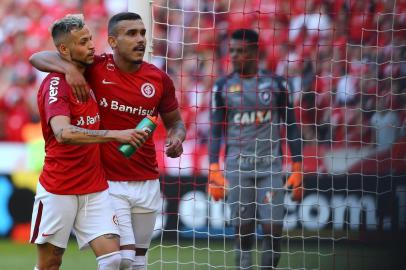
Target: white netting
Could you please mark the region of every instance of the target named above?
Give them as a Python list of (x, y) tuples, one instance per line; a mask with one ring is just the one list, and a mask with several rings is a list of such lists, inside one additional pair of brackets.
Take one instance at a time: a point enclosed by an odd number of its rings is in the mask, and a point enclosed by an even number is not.
[[(275, 0), (213, 1), (152, 1), (153, 63), (167, 71), (175, 83), (183, 117), (188, 131), (184, 154), (180, 159), (165, 158), (163, 152), (163, 133), (158, 133), (157, 146), (162, 177), (162, 190), (165, 203), (160, 224), (162, 231), (157, 231), (155, 244), (150, 251), (149, 269), (234, 269), (234, 252), (233, 237), (235, 233), (229, 223), (229, 207), (223, 202), (218, 203), (208, 200), (205, 190), (208, 170), (207, 145), (210, 141), (210, 95), (214, 82), (221, 76), (232, 72), (228, 56), (228, 38), (232, 30), (243, 27), (253, 28), (259, 32), (261, 44), (260, 65), (286, 78), (289, 82), (302, 139), (306, 195), (299, 205), (286, 197), (282, 253), (279, 269), (383, 269), (397, 266), (400, 261), (393, 238), (404, 237), (406, 226), (406, 18), (406, 1), (305, 0), (301, 1)], [(287, 141), (282, 133), (285, 173), (290, 171), (290, 160)], [(259, 238), (254, 247), (256, 258), (253, 262), (257, 268), (260, 263), (261, 247)]]

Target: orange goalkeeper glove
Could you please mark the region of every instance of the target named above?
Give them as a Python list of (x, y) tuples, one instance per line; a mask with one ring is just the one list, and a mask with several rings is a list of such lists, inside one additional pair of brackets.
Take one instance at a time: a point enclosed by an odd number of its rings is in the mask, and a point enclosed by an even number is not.
[(226, 187), (228, 186), (228, 182), (224, 177), (222, 172), (220, 171), (219, 164), (215, 163), (211, 163), (213, 164), (210, 164), (208, 182), (208, 194), (216, 201), (220, 200), (225, 198), (226, 192)]
[(303, 186), (302, 182), (303, 180), (302, 163), (300, 162), (294, 162), (292, 165), (292, 172), (287, 181), (285, 186), (290, 189), (292, 189), (292, 194), (291, 196), (292, 200), (300, 202), (302, 200), (303, 196)]

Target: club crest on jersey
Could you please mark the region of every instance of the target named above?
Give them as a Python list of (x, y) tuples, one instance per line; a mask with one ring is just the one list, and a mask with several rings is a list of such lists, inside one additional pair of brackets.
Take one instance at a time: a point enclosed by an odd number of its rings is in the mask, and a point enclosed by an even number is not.
[(230, 93), (239, 92), (241, 92), (241, 85), (239, 84), (234, 84), (236, 85), (231, 85), (228, 90)]
[(144, 83), (141, 87), (141, 92), (145, 97), (149, 98), (153, 97), (155, 93), (155, 89), (153, 85), (150, 83)]
[(263, 91), (265, 92), (260, 92), (258, 93), (260, 102), (264, 105), (270, 105), (271, 101), (271, 93), (268, 91)]
[(119, 226), (119, 223), (117, 215), (113, 215), (112, 220), (115, 225)]

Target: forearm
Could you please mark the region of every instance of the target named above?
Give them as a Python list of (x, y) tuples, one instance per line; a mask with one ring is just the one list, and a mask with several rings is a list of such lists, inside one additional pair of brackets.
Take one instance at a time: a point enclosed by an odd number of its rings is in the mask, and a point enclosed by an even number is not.
[(71, 125), (60, 129), (55, 133), (55, 137), (59, 143), (70, 144), (82, 144), (101, 143), (113, 141), (116, 141), (117, 136), (116, 135), (116, 131), (112, 130), (92, 130), (86, 129)]
[(174, 122), (171, 126), (167, 128), (168, 136), (169, 137), (173, 138), (175, 137), (179, 139), (182, 143), (185, 139), (186, 137), (186, 129), (184, 124), (182, 120), (177, 120), (179, 121)]
[(74, 68), (74, 65), (60, 57), (58, 52), (52, 51), (40, 51), (42, 52), (35, 53), (29, 58), (29, 62), (36, 68), (41, 71), (46, 72), (51, 72), (66, 73), (70, 70), (68, 69)]
[(288, 136), (288, 142), (291, 153), (293, 163), (294, 162), (301, 162), (302, 160), (302, 142), (301, 138), (297, 135), (295, 134), (299, 134), (297, 127), (297, 125), (294, 126), (296, 127), (290, 126), (292, 127), (288, 127), (288, 134), (291, 133), (291, 136)]
[(211, 139), (209, 143), (209, 160), (210, 164), (219, 162), (219, 156), (221, 145), (221, 138), (211, 138)]
[(294, 162), (301, 162), (302, 160), (302, 141), (298, 126), (294, 115), (293, 109), (288, 109), (287, 112), (286, 122), (287, 126), (287, 137), (289, 146), (291, 153), (293, 163)]
[(220, 110), (213, 112), (211, 117), (212, 121), (210, 133), (209, 148), (209, 160), (210, 164), (219, 162), (219, 158), (220, 150), (221, 147), (223, 123), (222, 124), (223, 118), (223, 111), (221, 110)]

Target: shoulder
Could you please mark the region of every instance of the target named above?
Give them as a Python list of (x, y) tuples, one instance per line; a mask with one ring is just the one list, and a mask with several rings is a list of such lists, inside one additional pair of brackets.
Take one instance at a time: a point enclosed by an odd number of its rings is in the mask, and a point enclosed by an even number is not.
[(287, 80), (283, 77), (272, 72), (267, 70), (260, 70), (260, 76), (261, 76), (268, 79), (273, 81), (277, 83), (279, 87), (287, 83)]
[(169, 75), (165, 72), (153, 64), (147, 62), (143, 62), (141, 68), (142, 68), (141, 71), (145, 73), (151, 73), (155, 74), (161, 78), (165, 81), (170, 79)]
[(233, 73), (228, 75), (219, 77), (216, 81), (213, 86), (213, 92), (221, 92), (224, 87), (224, 86), (227, 82), (233, 78)]
[(94, 61), (89, 67), (89, 68), (93, 68), (97, 66), (101, 66), (108, 65), (110, 62), (112, 66), (111, 69), (114, 65), (114, 63), (113, 59), (112, 54), (104, 53), (100, 55), (95, 55), (94, 57)]
[(282, 76), (276, 74), (269, 71), (262, 71), (264, 75), (263, 76), (271, 81), (271, 83), (276, 91), (276, 93), (278, 93), (282, 95), (286, 95), (287, 93), (291, 92), (291, 88), (290, 84), (286, 78)]
[(94, 62), (97, 63), (107, 61), (107, 60), (112, 58), (112, 54), (104, 53), (100, 55), (95, 55), (94, 58)]
[(61, 85), (64, 89), (67, 87), (69, 87), (66, 81), (65, 76), (64, 74), (60, 73), (52, 72), (54, 73), (50, 73), (44, 78), (41, 89), (57, 89), (61, 87)]
[(58, 100), (67, 100), (72, 92), (70, 87), (67, 83), (64, 74), (56, 73), (49, 73), (43, 81), (40, 88), (38, 92), (38, 97), (40, 101), (41, 99), (41, 104), (49, 104), (47, 105), (55, 104), (59, 104)]

